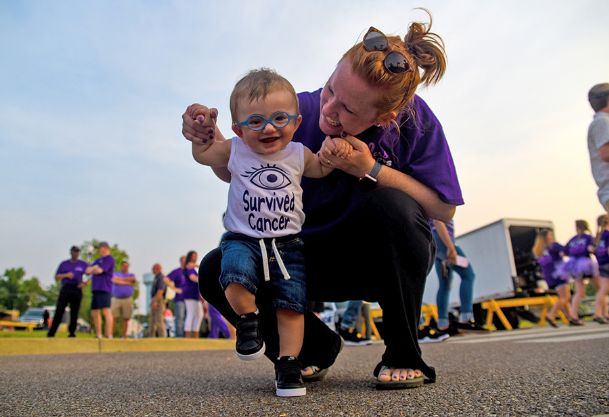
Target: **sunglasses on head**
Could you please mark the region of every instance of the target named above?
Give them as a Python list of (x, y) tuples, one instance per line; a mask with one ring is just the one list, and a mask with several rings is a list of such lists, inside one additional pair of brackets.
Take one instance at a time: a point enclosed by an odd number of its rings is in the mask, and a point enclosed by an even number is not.
[[(389, 42), (386, 36), (374, 27), (370, 27), (370, 28), (363, 38), (363, 46), (366, 51), (371, 52), (377, 51), (386, 52), (390, 50), (389, 46)], [(411, 67), (406, 58), (402, 53), (395, 51), (391, 51), (386, 54), (383, 62), (386, 70), (392, 73), (397, 74), (411, 71)]]

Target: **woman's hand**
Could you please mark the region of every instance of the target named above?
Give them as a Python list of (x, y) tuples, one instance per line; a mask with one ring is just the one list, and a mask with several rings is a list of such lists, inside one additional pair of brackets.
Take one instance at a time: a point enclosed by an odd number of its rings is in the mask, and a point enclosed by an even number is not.
[[(350, 135), (344, 134), (341, 138), (345, 141), (353, 148), (349, 155), (342, 157), (335, 154), (334, 149), (339, 149), (336, 145), (333, 149), (331, 143), (333, 138), (327, 137), (320, 152), (322, 162), (327, 165), (341, 170), (358, 178), (362, 178), (371, 171), (375, 161), (366, 143)], [(344, 153), (340, 152), (341, 155)]]
[(183, 136), (188, 140), (199, 145), (205, 145), (216, 138), (216, 122), (218, 113), (217, 109), (207, 107), (196, 103), (191, 105), (190, 105), (182, 116), (183, 121), (182, 132)]
[(456, 264), (458, 254), (455, 247), (453, 245), (452, 247), (448, 247), (447, 250), (446, 256), (447, 260), (450, 264)]

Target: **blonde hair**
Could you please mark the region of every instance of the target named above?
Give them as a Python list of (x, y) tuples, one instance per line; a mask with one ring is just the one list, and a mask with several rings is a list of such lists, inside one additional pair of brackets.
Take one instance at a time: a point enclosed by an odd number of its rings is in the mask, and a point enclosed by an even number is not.
[(552, 232), (548, 229), (542, 229), (537, 233), (532, 250), (535, 257), (540, 257), (543, 253), (546, 246), (546, 242), (548, 235)]
[(296, 112), (299, 113), (298, 99), (294, 88), (290, 82), (273, 70), (268, 68), (258, 68), (250, 71), (242, 78), (237, 82), (230, 96), (230, 110), (233, 123), (238, 122), (237, 117), (238, 105), (240, 101), (245, 99), (251, 102), (266, 98), (271, 91), (284, 90), (293, 95)]
[(380, 88), (383, 92), (376, 106), (379, 115), (394, 111), (398, 112), (406, 108), (413, 98), (419, 84), (429, 85), (437, 83), (445, 73), (446, 65), (446, 56), (442, 38), (431, 31), (432, 23), (431, 13), (425, 9), (421, 9), (429, 15), (429, 23), (412, 22), (403, 40), (398, 36), (387, 36), (390, 51), (401, 53), (409, 63), (411, 70), (403, 73), (391, 73), (384, 67), (384, 60), (388, 51), (366, 51), (362, 41), (355, 45), (344, 54), (341, 61), (346, 59), (350, 62), (353, 72), (358, 75), (372, 86)]

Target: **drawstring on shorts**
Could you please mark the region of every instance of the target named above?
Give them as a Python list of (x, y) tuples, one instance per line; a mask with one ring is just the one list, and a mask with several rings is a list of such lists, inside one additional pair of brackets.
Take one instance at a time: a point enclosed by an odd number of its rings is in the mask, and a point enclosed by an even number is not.
[[(265, 281), (270, 281), (270, 277), (268, 257), (264, 238), (259, 240), (263, 263), (263, 269)], [(272, 238), (271, 243), (272, 249), (276, 259), (279, 267), (283, 275), (284, 279), (289, 280), (290, 276), (281, 257), (278, 249), (275, 242), (276, 238)]]

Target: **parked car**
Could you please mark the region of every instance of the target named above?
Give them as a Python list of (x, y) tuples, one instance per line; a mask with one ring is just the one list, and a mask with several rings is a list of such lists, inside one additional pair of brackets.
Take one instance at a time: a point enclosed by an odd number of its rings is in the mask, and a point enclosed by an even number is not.
[[(18, 319), (19, 322), (30, 323), (36, 323), (36, 327), (33, 329), (45, 329), (44, 320), (44, 311), (47, 310), (48, 311), (50, 320), (52, 320), (54, 316), (55, 312), (55, 306), (48, 306), (44, 307), (32, 307), (27, 309)], [(69, 308), (67, 308), (62, 319), (62, 323), (66, 323), (69, 319)]]

